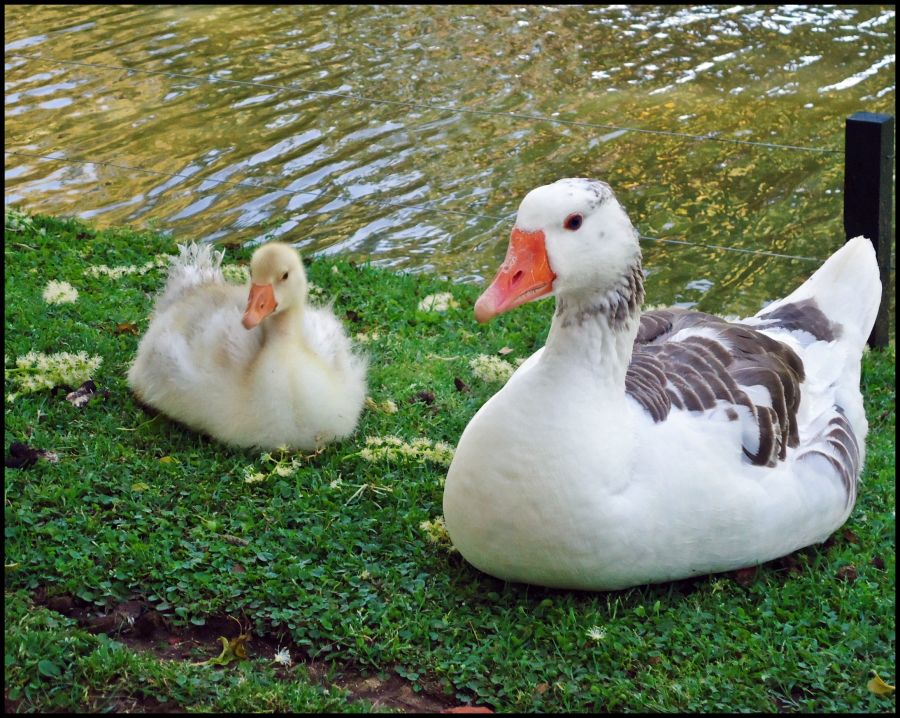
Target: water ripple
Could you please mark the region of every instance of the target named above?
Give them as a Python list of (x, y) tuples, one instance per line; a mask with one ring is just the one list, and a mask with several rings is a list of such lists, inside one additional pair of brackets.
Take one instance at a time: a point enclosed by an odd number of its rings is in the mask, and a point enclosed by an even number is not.
[[(89, 217), (100, 224), (153, 221), (182, 239), (257, 242), (276, 236), (315, 254), (341, 254), (409, 271), (434, 271), (464, 281), (482, 281), (500, 262), (516, 208), (526, 191), (562, 176), (597, 176), (613, 183), (641, 233), (805, 256), (825, 256), (841, 242), (841, 158), (691, 140), (688, 135), (841, 149), (844, 118), (857, 111), (894, 111), (894, 8), (874, 6), (479, 6), (477, 11), (449, 6), (29, 6), (6, 7), (6, 49), (75, 61), (212, 78), (218, 82), (6, 58), (6, 149), (89, 160), (70, 165), (6, 155), (6, 199), (36, 210)], [(650, 242), (643, 250), (654, 304), (678, 300), (687, 287), (700, 308), (754, 311), (796, 281), (800, 270), (789, 261)], [(522, 120), (526, 114), (595, 125), (568, 126)], [(682, 133), (666, 137), (621, 129), (630, 127)], [(108, 164), (128, 165), (178, 177), (118, 169)], [(493, 113), (477, 115), (438, 107)]]

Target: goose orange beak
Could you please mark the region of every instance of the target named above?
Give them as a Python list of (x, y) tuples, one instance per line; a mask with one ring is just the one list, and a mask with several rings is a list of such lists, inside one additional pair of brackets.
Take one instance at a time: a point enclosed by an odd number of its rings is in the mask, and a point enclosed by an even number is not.
[(274, 294), (274, 289), (272, 284), (263, 285), (251, 284), (248, 300), (247, 307), (243, 316), (242, 323), (245, 328), (249, 330), (257, 326), (262, 320), (276, 309), (277, 305)]
[(543, 231), (526, 232), (515, 227), (511, 233), (509, 245), (506, 257), (489, 287), (484, 291), (475, 304), (475, 319), (482, 324), (497, 315), (551, 293), (556, 274), (551, 270), (545, 244), (545, 236)]

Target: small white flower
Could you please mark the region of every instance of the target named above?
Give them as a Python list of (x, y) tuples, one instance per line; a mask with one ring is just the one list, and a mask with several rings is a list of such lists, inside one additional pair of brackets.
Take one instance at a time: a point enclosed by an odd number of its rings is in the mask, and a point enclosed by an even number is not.
[(398, 410), (397, 404), (392, 400), (388, 399), (382, 402), (377, 402), (369, 396), (367, 396), (364, 403), (369, 410), (377, 411), (388, 414), (395, 414)]
[(71, 303), (77, 300), (79, 295), (77, 290), (67, 282), (64, 281), (50, 280), (43, 292), (43, 297), (48, 304), (56, 304)]
[(98, 356), (90, 356), (85, 352), (72, 353), (62, 352), (49, 355), (32, 351), (16, 359), (16, 367), (22, 375), (13, 377), (18, 382), (20, 391), (25, 393), (49, 389), (60, 385), (79, 386), (94, 374), (102, 362), (102, 358)]
[(420, 462), (427, 460), (447, 466), (451, 463), (454, 451), (453, 447), (441, 441), (434, 443), (426, 437), (417, 437), (410, 442), (406, 442), (396, 436), (389, 435), (381, 437), (370, 436), (365, 438), (365, 448), (360, 451), (358, 455), (363, 459), (370, 462), (378, 460), (394, 460), (400, 458), (414, 459)]
[(601, 641), (605, 638), (606, 632), (603, 628), (597, 626), (593, 626), (586, 632), (586, 636), (590, 639), (597, 642)]
[(451, 292), (443, 292), (429, 295), (422, 299), (418, 305), (418, 310), (427, 312), (431, 311), (441, 313), (452, 307), (459, 307)]
[(506, 382), (515, 370), (514, 366), (505, 360), (497, 357), (482, 354), (469, 361), (469, 364), (475, 376), (483, 381), (491, 383), (496, 382)]
[(274, 654), (274, 662), (278, 663), (284, 666), (288, 667), (292, 665), (292, 662), (289, 650), (286, 648), (281, 648)]
[(97, 278), (102, 275), (115, 279), (127, 274), (144, 274), (154, 269), (163, 268), (168, 266), (171, 258), (169, 255), (159, 254), (152, 259), (140, 267), (129, 265), (114, 267), (103, 265), (90, 266), (83, 271), (85, 275)]
[(429, 459), (435, 463), (450, 467), (454, 455), (455, 449), (445, 442), (437, 441), (428, 456)]
[(431, 543), (440, 544), (451, 549), (451, 551), (457, 551), (453, 545), (446, 527), (443, 515), (439, 515), (433, 520), (425, 520), (420, 523), (419, 528), (425, 533), (426, 537)]
[(331, 267), (331, 273), (334, 274), (339, 274), (340, 272), (337, 266), (336, 265)]
[(329, 484), (330, 488), (335, 489), (339, 488), (343, 483), (341, 478), (339, 476), (339, 478), (332, 480)]
[(245, 471), (245, 476), (244, 481), (249, 484), (256, 483), (263, 481), (267, 478), (267, 474), (260, 472), (256, 472), (252, 471), (252, 467), (247, 467), (251, 469), (250, 471)]

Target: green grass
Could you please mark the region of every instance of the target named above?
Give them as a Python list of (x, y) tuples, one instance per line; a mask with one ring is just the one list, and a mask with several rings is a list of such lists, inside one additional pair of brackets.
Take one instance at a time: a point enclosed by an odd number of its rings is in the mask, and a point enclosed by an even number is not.
[[(108, 637), (85, 634), (64, 617), (33, 603), (32, 595), (71, 596), (102, 609), (133, 598), (148, 601), (175, 625), (197, 626), (217, 616), (243, 616), (256, 636), (284, 633), (310, 659), (408, 679), (416, 689), (436, 684), (457, 701), (485, 704), (498, 711), (895, 711), (895, 697), (878, 698), (865, 688), (872, 669), (892, 684), (895, 670), (894, 431), (894, 348), (865, 355), (863, 383), (871, 429), (866, 468), (854, 514), (829, 544), (800, 551), (789, 561), (767, 563), (746, 581), (726, 575), (607, 593), (564, 592), (502, 582), (479, 572), (420, 526), (440, 516), (445, 465), (412, 459), (368, 461), (360, 453), (366, 436), (422, 437), (454, 445), (470, 417), (500, 386), (477, 379), (468, 362), (481, 353), (522, 359), (543, 344), (552, 308), (549, 302), (528, 305), (483, 327), (476, 325), (470, 312), (479, 288), (328, 259), (311, 261), (307, 272), (354, 334), (364, 333), (370, 358), (369, 393), (376, 402), (395, 401), (397, 413), (366, 409), (354, 437), (304, 459), (297, 472), (281, 477), (260, 453), (228, 449), (138, 407), (124, 381), (139, 338), (118, 325), (134, 324), (141, 335), (164, 270), (96, 278), (85, 275), (87, 266), (142, 265), (157, 254), (177, 251), (172, 237), (128, 229), (97, 230), (75, 220), (23, 218), (5, 235), (6, 395), (16, 391), (15, 359), (29, 352), (86, 352), (103, 358), (92, 379), (110, 394), (79, 409), (49, 390), (21, 394), (5, 404), (5, 444), (17, 441), (56, 453), (58, 460), (5, 471), (6, 695), (18, 710), (104, 710), (144, 696), (193, 710), (363, 710), (338, 688), (327, 692), (298, 666), (286, 681), (260, 658), (221, 667), (190, 668), (134, 652)], [(50, 279), (69, 281), (80, 293), (75, 303), (50, 305), (41, 296)], [(415, 309), (424, 295), (451, 290), (459, 305), (440, 315)], [(228, 250), (226, 264), (248, 259), (251, 250)], [(247, 484), (245, 475), (263, 471), (267, 479)]]
[(151, 711), (162, 708), (177, 708), (200, 712), (231, 712), (236, 713), (267, 712), (371, 712), (366, 702), (349, 702), (347, 691), (325, 688), (312, 680), (302, 665), (294, 667), (289, 681), (280, 677), (271, 661), (239, 661), (228, 671), (206, 666), (194, 666), (182, 661), (164, 660), (125, 648), (123, 644), (104, 635), (92, 635), (77, 627), (73, 621), (45, 608), (32, 606), (24, 590), (6, 595), (6, 697), (20, 702), (19, 710), (79, 710), (97, 712)]

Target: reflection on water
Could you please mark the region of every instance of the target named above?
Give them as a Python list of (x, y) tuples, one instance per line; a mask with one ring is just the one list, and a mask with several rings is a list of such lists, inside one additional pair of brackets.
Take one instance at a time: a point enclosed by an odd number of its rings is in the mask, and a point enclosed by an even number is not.
[[(338, 253), (409, 270), (429, 270), (467, 281), (490, 276), (501, 261), (515, 209), (527, 190), (564, 176), (593, 176), (611, 183), (642, 235), (824, 258), (842, 243), (842, 154), (770, 148), (730, 140), (843, 150), (843, 120), (857, 110), (894, 113), (895, 12), (892, 6), (797, 7), (711, 6), (264, 6), (6, 6), (6, 150), (87, 160), (75, 165), (6, 154), (6, 201), (34, 210), (87, 217), (102, 225), (151, 223), (178, 236), (220, 241), (291, 240), (307, 253)], [(751, 312), (799, 283), (816, 263), (647, 241), (643, 244), (649, 301), (738, 313)], [(34, 57), (88, 63), (95, 66), (53, 64)], [(532, 121), (521, 115), (538, 115), (571, 123)], [(713, 133), (716, 141), (687, 138)]]

